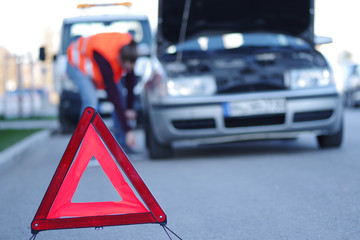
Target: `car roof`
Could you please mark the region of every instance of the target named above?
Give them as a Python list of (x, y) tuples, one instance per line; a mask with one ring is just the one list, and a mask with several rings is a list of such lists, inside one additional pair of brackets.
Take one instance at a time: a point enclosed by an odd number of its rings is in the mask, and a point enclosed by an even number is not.
[(102, 21), (106, 21), (123, 20), (133, 20), (148, 21), (148, 17), (145, 15), (124, 14), (123, 14), (118, 14), (120, 15), (88, 15), (65, 18), (63, 21), (63, 24), (70, 24), (80, 22)]

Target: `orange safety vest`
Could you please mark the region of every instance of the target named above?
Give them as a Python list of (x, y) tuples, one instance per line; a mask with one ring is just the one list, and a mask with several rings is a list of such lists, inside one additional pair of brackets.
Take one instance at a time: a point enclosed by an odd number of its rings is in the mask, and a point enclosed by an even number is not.
[(119, 54), (120, 49), (131, 41), (132, 37), (129, 33), (120, 33), (114, 32), (112, 33), (101, 33), (85, 38), (86, 37), (81, 37), (75, 41), (70, 44), (67, 50), (67, 54), (68, 60), (71, 65), (75, 66), (82, 72), (86, 75), (92, 78), (97, 88), (101, 89), (105, 88), (103, 79), (99, 68), (95, 61), (93, 56), (93, 52), (96, 51), (102, 55), (109, 63), (113, 71), (114, 82), (119, 82), (122, 75), (124, 71), (120, 64), (118, 60)]

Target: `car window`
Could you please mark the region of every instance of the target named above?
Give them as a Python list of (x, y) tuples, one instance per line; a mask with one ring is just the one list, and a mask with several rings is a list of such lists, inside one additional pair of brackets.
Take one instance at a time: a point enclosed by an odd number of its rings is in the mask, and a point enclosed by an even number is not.
[(142, 21), (130, 20), (124, 20), (120, 21), (98, 22), (82, 22), (64, 25), (64, 29), (62, 46), (63, 46), (62, 50), (63, 54), (65, 53), (67, 48), (72, 41), (82, 36), (87, 37), (98, 33), (105, 32), (118, 32), (125, 33), (130, 32), (133, 36), (135, 41), (139, 43), (144, 43), (150, 46), (151, 40), (150, 29), (147, 28), (148, 24)]

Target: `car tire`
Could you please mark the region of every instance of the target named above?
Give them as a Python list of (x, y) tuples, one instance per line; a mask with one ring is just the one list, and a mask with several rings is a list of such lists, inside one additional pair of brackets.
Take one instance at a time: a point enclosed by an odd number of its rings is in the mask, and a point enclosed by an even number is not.
[(75, 129), (77, 125), (80, 118), (81, 102), (80, 95), (77, 93), (72, 92), (68, 91), (63, 91), (60, 96), (60, 101), (58, 107), (58, 113), (59, 117), (60, 129), (61, 132), (66, 134), (68, 133), (72, 133)]
[(69, 119), (65, 116), (64, 111), (61, 107), (59, 110), (59, 120), (60, 124), (61, 132), (67, 134), (67, 133), (71, 133), (75, 130), (76, 126), (76, 123)]
[(351, 93), (348, 93), (346, 97), (346, 106), (350, 108), (354, 107), (353, 100), (352, 102), (352, 97)]
[(146, 145), (148, 149), (149, 157), (152, 159), (161, 159), (168, 158), (172, 156), (172, 149), (170, 145), (164, 144), (159, 143), (154, 134), (150, 123), (148, 118), (144, 121), (145, 129), (145, 137)]
[(320, 148), (336, 148), (341, 146), (343, 137), (343, 125), (342, 123), (341, 127), (337, 133), (330, 135), (323, 135), (317, 136), (317, 138), (318, 144)]

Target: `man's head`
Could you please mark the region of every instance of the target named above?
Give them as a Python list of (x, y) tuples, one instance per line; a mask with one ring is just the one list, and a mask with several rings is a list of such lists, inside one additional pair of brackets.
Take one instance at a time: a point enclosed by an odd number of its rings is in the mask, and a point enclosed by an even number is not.
[(135, 41), (133, 40), (128, 44), (123, 46), (120, 50), (119, 55), (119, 59), (120, 63), (125, 70), (128, 71), (133, 71), (135, 63), (138, 57), (137, 49), (137, 45)]

